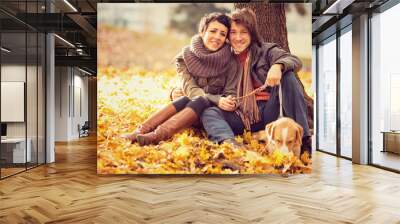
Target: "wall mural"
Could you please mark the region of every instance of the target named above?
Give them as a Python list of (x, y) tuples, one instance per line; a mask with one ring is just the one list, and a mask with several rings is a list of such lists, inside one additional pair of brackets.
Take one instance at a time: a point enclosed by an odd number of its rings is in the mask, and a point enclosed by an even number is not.
[(108, 4), (98, 4), (98, 89), (97, 170), (99, 174), (288, 174), (310, 173), (312, 169), (311, 158), (311, 136), (313, 132), (313, 93), (311, 75), (311, 4), (221, 3), (153, 4)]

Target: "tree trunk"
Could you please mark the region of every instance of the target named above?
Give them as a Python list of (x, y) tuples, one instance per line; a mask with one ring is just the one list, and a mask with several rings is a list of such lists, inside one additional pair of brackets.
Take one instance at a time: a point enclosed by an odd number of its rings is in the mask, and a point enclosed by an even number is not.
[[(255, 12), (257, 19), (258, 26), (261, 37), (266, 42), (270, 42), (279, 44), (282, 48), (289, 52), (290, 52), (287, 35), (286, 21), (285, 6), (283, 3), (278, 3), (268, 4), (260, 2), (258, 3), (235, 3), (234, 6), (236, 9), (249, 8)], [(313, 124), (313, 99), (306, 93), (303, 85), (297, 73), (296, 77), (300, 82), (302, 87), (306, 102), (307, 106), (307, 111), (308, 121), (309, 127), (312, 134)]]

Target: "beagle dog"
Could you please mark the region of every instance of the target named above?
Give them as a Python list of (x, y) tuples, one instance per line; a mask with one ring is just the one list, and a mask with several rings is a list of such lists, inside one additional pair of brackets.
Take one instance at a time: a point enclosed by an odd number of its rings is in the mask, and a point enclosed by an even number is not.
[(294, 155), (300, 158), (301, 149), (303, 132), (303, 128), (292, 119), (287, 117), (282, 117), (277, 120), (266, 125), (265, 131), (266, 137), (267, 146), (267, 150), (271, 153), (275, 150), (279, 150), (284, 153), (289, 153), (287, 152), (292, 151)]

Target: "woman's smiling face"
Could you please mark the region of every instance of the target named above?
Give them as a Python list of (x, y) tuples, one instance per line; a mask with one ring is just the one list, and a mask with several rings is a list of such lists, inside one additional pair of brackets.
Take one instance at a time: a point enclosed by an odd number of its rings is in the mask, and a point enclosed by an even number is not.
[(224, 25), (220, 23), (217, 21), (213, 21), (209, 23), (207, 28), (206, 31), (201, 34), (204, 44), (207, 49), (211, 51), (216, 51), (220, 49), (222, 47), (226, 40), (228, 32), (228, 28)]

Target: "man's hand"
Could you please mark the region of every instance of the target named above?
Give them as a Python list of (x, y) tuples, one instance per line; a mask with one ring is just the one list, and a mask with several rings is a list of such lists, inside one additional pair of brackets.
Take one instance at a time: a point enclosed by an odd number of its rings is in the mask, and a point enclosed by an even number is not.
[(183, 91), (181, 87), (177, 87), (175, 88), (174, 88), (171, 94), (172, 101), (173, 101), (178, 98), (184, 95)]
[(218, 103), (218, 107), (226, 111), (234, 111), (236, 108), (236, 103), (232, 96), (227, 96), (229, 97), (221, 97)]
[(283, 66), (280, 64), (276, 64), (272, 65), (268, 72), (267, 77), (265, 84), (272, 87), (280, 84), (280, 81), (282, 76), (282, 72)]

